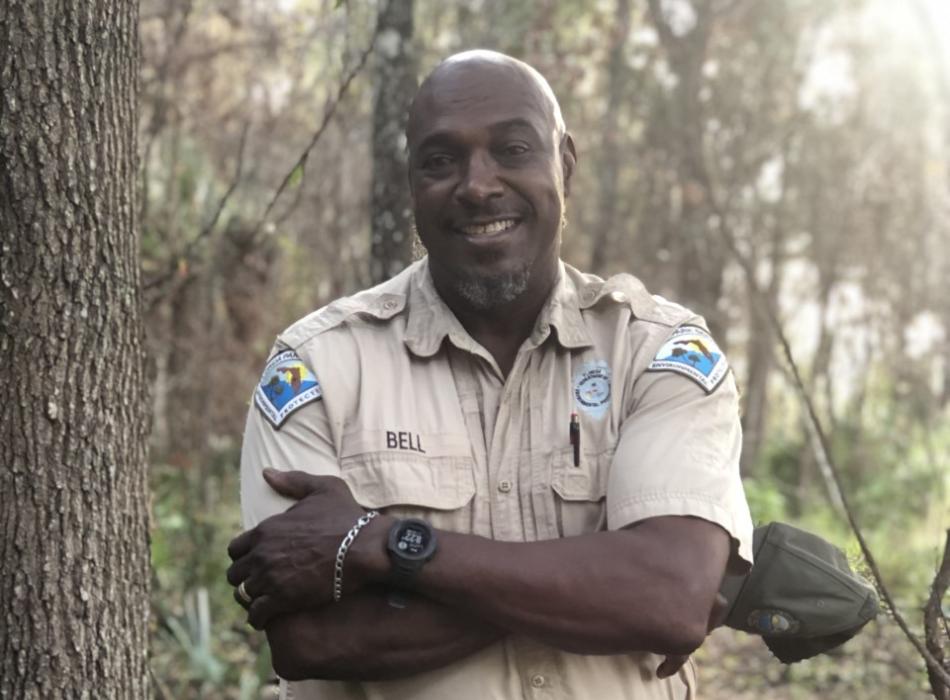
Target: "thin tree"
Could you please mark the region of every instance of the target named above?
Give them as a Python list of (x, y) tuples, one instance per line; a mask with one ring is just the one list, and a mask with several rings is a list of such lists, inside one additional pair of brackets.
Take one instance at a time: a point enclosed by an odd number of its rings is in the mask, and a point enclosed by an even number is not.
[(407, 168), (405, 134), (409, 104), (416, 87), (416, 63), (412, 44), (413, 26), (413, 0), (391, 0), (382, 5), (378, 16), (377, 37), (377, 50), (372, 69), (374, 96), (373, 129), (373, 166), (371, 200), (371, 248), (370, 273), (373, 283), (384, 281), (400, 271), (412, 260), (412, 219), (410, 195), (406, 173)]
[(5, 0), (0, 11), (0, 394), (0, 629), (0, 698), (147, 697), (148, 540), (146, 487), (147, 421), (140, 308), (136, 192), (138, 66), (138, 0)]

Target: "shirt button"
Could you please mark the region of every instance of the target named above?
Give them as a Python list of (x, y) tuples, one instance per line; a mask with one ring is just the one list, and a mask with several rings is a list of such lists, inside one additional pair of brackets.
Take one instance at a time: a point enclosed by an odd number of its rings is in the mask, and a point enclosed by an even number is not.
[(397, 301), (389, 299), (383, 304), (383, 308), (388, 311), (395, 309), (397, 305)]
[(545, 677), (539, 674), (535, 674), (531, 679), (531, 685), (536, 688), (542, 688), (545, 684)]
[(544, 334), (548, 333), (550, 329), (550, 325), (547, 322), (543, 322), (540, 327), (540, 331)]
[(498, 490), (503, 493), (507, 493), (511, 491), (512, 487), (512, 483), (508, 480), (501, 480), (498, 484)]

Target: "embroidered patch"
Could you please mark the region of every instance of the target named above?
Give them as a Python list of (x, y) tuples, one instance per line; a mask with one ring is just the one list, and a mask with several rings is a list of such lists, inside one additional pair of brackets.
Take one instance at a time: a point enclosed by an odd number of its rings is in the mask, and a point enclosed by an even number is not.
[(611, 395), (611, 375), (609, 367), (605, 361), (594, 361), (583, 364), (574, 377), (574, 394), (576, 405), (587, 414), (597, 419), (603, 418), (607, 411)]
[(671, 371), (683, 374), (696, 382), (708, 393), (712, 393), (720, 384), (728, 372), (729, 367), (724, 355), (707, 331), (697, 326), (687, 325), (676, 329), (670, 337), (660, 348), (654, 359), (648, 367), (646, 371)]
[(255, 403), (274, 428), (278, 429), (290, 414), (306, 404), (322, 398), (322, 390), (315, 376), (308, 369), (293, 350), (286, 350), (275, 355), (268, 361), (259, 384), (255, 392)]
[(750, 629), (764, 636), (771, 636), (794, 633), (800, 628), (800, 622), (784, 610), (753, 610), (749, 615), (747, 621)]

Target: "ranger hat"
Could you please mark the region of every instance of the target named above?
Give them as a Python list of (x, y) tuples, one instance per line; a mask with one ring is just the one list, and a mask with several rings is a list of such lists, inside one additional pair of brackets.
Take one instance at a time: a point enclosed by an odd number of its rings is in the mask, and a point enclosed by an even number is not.
[(770, 650), (783, 662), (790, 663), (811, 657), (840, 645), (852, 637), (868, 622), (876, 616), (878, 603), (875, 591), (865, 580), (853, 573), (843, 552), (820, 537), (783, 523), (772, 523), (756, 529), (754, 533), (754, 564), (748, 575), (726, 577), (720, 590), (729, 603), (725, 623), (728, 627), (762, 636)]

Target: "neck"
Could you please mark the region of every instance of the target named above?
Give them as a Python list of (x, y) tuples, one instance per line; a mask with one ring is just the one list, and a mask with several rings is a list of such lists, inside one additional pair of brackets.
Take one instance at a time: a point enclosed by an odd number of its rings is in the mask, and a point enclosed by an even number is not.
[(538, 317), (547, 301), (558, 278), (558, 266), (554, 267), (543, 279), (534, 280), (523, 293), (509, 302), (499, 304), (488, 309), (475, 308), (454, 289), (451, 283), (432, 277), (436, 290), (469, 334), (492, 354), (505, 376), (509, 373), (522, 343), (532, 332)]

